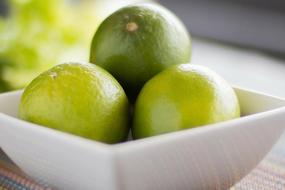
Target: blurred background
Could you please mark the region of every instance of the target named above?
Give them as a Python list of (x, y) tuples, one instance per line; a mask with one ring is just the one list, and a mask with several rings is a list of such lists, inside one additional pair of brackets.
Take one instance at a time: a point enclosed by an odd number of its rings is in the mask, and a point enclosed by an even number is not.
[[(243, 86), (285, 97), (284, 83), (285, 61), (285, 0), (175, 0), (159, 0), (158, 2), (170, 9), (182, 19), (193, 37), (193, 63), (206, 65), (215, 70), (235, 85)], [(54, 65), (67, 61), (88, 61), (89, 48), (92, 37), (101, 21), (114, 11), (121, 7), (131, 3), (146, 2), (147, 0), (27, 0), (0, 0), (0, 92), (23, 88), (38, 74)]]
[(159, 2), (168, 7), (178, 15), (185, 23), (188, 29), (195, 35), (203, 36), (234, 43), (240, 45), (245, 45), (251, 47), (258, 48), (274, 52), (285, 53), (285, 41), (283, 37), (285, 33), (285, 0), (178, 0), (174, 1), (170, 0), (162, 0)]
[(111, 0), (107, 1), (95, 0), (6, 0), (0, 0), (0, 92), (23, 88), (35, 77), (40, 73), (46, 70), (52, 66), (63, 62), (78, 61), (88, 61), (89, 47), (94, 33), (99, 24), (104, 18), (117, 9), (130, 3), (140, 2), (140, 0)]

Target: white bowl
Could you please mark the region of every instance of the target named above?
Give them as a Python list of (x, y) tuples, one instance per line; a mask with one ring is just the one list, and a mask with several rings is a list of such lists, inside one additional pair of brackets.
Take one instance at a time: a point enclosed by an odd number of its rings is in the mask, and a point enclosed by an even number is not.
[(219, 189), (226, 189), (233, 185), (247, 174), (263, 159), (281, 135), (285, 127), (285, 100), (249, 91), (236, 88), (243, 114), (242, 118), (203, 127), (176, 132), (158, 136), (114, 145), (109, 145), (74, 136), (20, 120), (16, 118), (21, 91), (4, 94), (0, 95), (0, 143), (1, 147), (13, 161), (31, 177), (44, 180), (53, 187), (63, 190), (168, 190), (202, 189), (206, 190)]

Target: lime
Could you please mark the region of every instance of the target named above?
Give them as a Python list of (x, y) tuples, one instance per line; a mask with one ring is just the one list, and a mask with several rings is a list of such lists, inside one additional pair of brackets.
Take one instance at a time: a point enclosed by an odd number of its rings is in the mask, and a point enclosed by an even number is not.
[(238, 100), (234, 91), (228, 83), (216, 73), (205, 67), (187, 64), (182, 64), (173, 66), (157, 75), (146, 83), (139, 95), (135, 106), (133, 126), (132, 130), (134, 138), (140, 138), (186, 129), (228, 120), (240, 117), (240, 110)]
[(128, 101), (123, 89), (115, 79), (107, 72), (101, 68), (92, 64), (70, 63), (56, 66), (40, 75), (29, 84), (22, 96), (19, 109), (19, 118), (51, 128), (70, 133), (83, 137), (108, 143), (114, 143), (123, 141), (127, 136), (129, 130), (128, 125)]
[(156, 74), (171, 65), (185, 63), (189, 62), (191, 54), (191, 46), (190, 37), (182, 22), (173, 14), (161, 6), (152, 4), (139, 4), (130, 6), (120, 9), (105, 19), (98, 29), (93, 38), (90, 54), (90, 62), (94, 63), (101, 66), (107, 70), (121, 83), (130, 99), (133, 101), (144, 83)]

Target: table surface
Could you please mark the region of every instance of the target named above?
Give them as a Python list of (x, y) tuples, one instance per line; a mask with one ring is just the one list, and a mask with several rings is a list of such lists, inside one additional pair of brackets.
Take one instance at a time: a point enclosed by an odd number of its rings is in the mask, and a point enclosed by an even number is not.
[[(285, 99), (285, 60), (275, 58), (259, 51), (235, 47), (199, 38), (193, 38), (193, 52), (192, 63), (204, 65), (214, 70), (225, 78), (232, 84), (238, 86), (256, 90), (262, 92), (280, 97)], [(257, 168), (253, 171), (232, 189), (239, 190), (285, 190), (285, 133), (265, 159), (261, 162)], [(29, 190), (38, 189), (50, 189), (44, 185), (38, 185), (30, 179), (26, 178), (16, 167), (8, 163), (7, 165), (7, 159), (0, 151), (0, 190), (19, 189), (25, 189)]]

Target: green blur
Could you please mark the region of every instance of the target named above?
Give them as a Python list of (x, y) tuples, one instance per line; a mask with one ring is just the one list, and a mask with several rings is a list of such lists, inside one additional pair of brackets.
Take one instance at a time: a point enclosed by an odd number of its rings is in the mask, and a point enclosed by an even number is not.
[(9, 0), (10, 13), (6, 18), (0, 16), (0, 92), (8, 91), (25, 87), (28, 83), (40, 73), (56, 64), (65, 61), (83, 61), (87, 60), (89, 46), (97, 21), (96, 15), (95, 7), (92, 7), (92, 1), (78, 1), (48, 0)]

